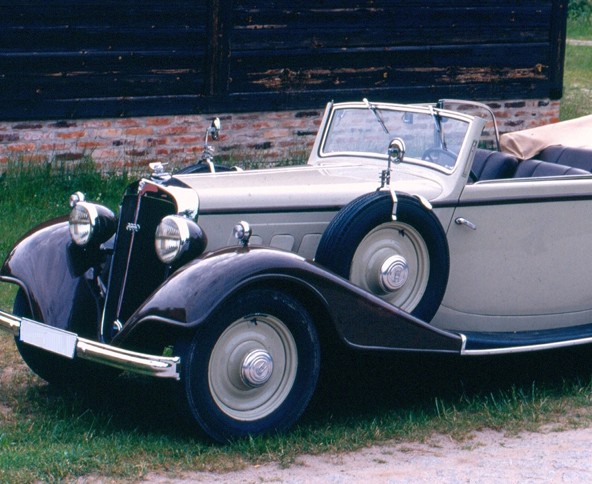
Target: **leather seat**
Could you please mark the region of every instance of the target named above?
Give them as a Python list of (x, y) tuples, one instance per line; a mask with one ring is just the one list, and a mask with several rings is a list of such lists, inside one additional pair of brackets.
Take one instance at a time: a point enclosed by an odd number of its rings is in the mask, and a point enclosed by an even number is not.
[(586, 170), (592, 172), (592, 149), (574, 148), (562, 146), (550, 146), (541, 151), (536, 158), (547, 162), (562, 164)]
[(511, 178), (518, 164), (518, 159), (506, 153), (481, 149), (477, 149), (476, 151), (472, 169), (477, 181), (498, 179)]
[(589, 171), (569, 166), (532, 159), (528, 159), (520, 162), (512, 178), (544, 177), (570, 175), (590, 175)]

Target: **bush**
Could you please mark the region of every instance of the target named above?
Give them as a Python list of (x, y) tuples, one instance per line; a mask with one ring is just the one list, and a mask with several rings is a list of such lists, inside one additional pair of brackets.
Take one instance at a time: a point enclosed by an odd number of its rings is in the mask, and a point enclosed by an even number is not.
[(568, 7), (568, 15), (570, 19), (579, 20), (584, 20), (592, 18), (592, 0), (569, 0)]

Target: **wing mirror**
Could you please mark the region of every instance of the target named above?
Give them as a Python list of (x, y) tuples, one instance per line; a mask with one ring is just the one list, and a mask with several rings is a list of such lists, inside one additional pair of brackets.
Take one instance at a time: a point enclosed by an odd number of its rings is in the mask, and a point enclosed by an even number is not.
[(391, 169), (391, 164), (398, 164), (402, 162), (405, 154), (405, 144), (402, 139), (397, 137), (391, 140), (389, 144), (387, 152), (388, 156), (387, 168), (381, 172), (380, 177), (381, 185), (380, 190), (386, 186), (390, 187), (391, 175), (392, 167)]
[(207, 145), (207, 140), (208, 134), (211, 138), (211, 139), (215, 141), (219, 139), (219, 133), (221, 129), (221, 123), (220, 119), (217, 117), (215, 118), (214, 118), (206, 134), (206, 143)]
[(402, 162), (406, 151), (404, 141), (400, 138), (394, 138), (390, 143), (387, 151), (389, 159), (389, 165), (391, 161), (396, 164)]
[(403, 161), (406, 149), (403, 139), (397, 137), (390, 141), (387, 152), (388, 156), (387, 168), (381, 172), (380, 178), (381, 184), (379, 190), (387, 187), (390, 193), (393, 202), (392, 211), (392, 220), (397, 220), (397, 197), (394, 188), (391, 184), (391, 173), (392, 171), (391, 164), (398, 164)]
[(206, 131), (205, 136), (203, 153), (198, 163), (206, 163), (208, 166), (211, 173), (215, 173), (215, 167), (213, 162), (213, 158), (214, 148), (208, 144), (210, 139), (214, 141), (219, 140), (219, 133), (221, 128), (221, 124), (220, 119), (217, 117), (213, 119), (213, 120), (210, 126)]

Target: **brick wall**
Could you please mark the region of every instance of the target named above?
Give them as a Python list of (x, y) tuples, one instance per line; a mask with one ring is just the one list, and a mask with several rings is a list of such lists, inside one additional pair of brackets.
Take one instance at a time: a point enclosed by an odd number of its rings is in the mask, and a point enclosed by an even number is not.
[[(168, 162), (173, 166), (185, 165), (196, 161), (202, 152), (205, 130), (210, 124), (212, 116), (179, 116), (33, 122), (0, 122), (0, 170), (11, 161), (38, 162), (73, 162), (90, 155), (104, 170), (141, 167), (152, 161)], [(323, 113), (323, 108), (317, 110), (232, 114), (221, 114), (222, 128), (220, 140), (213, 143), (219, 160), (235, 164), (247, 160), (266, 165), (277, 160), (305, 160), (312, 145)], [(559, 121), (559, 101), (539, 100), (488, 102), (496, 114), (501, 133)]]

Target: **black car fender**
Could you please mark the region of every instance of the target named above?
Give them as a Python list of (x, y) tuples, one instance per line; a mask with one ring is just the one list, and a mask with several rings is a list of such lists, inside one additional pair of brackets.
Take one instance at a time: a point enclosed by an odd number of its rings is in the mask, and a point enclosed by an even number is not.
[(112, 343), (125, 346), (137, 344), (152, 334), (162, 335), (165, 340), (167, 334), (192, 331), (204, 324), (238, 292), (265, 285), (288, 291), (302, 302), (311, 312), (317, 325), (329, 325), (346, 345), (360, 349), (460, 352), (462, 338), (457, 334), (440, 330), (385, 302), (311, 261), (289, 252), (267, 248), (240, 248), (223, 249), (206, 255), (181, 268), (156, 290), (130, 318)]
[(33, 318), (48, 325), (71, 331), (80, 331), (79, 323), (89, 327), (89, 323), (95, 323), (97, 318), (97, 304), (85, 274), (90, 267), (89, 256), (71, 242), (68, 226), (67, 218), (63, 217), (45, 223), (33, 229), (20, 240), (11, 251), (4, 262), (0, 274), (1, 279), (18, 285), (27, 297)]

